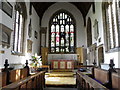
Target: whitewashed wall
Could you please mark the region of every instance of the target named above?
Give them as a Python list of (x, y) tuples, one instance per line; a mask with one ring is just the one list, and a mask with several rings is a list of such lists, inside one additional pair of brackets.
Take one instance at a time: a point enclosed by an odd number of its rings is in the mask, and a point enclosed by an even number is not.
[[(33, 15), (29, 16), (29, 7), (30, 3), (28, 2), (24, 3), (26, 4), (27, 12), (27, 16), (26, 25), (25, 30), (26, 28), (25, 37), (25, 45), (24, 43), (25, 47), (25, 55), (23, 56), (13, 55), (11, 54), (13, 39), (12, 41), (13, 36), (13, 32), (12, 31), (11, 38), (11, 44), (10, 42), (11, 47), (10, 48), (4, 47), (3, 49), (0, 45), (0, 50), (6, 51), (5, 52), (4, 54), (0, 54), (0, 68), (4, 66), (4, 63), (5, 59), (8, 59), (10, 64), (25, 64), (26, 59), (29, 60), (27, 59), (31, 59), (31, 55), (36, 54), (34, 53), (38, 53), (39, 55), (39, 51), (40, 45), (39, 47), (40, 43), (40, 37), (39, 39), (40, 35), (39, 32), (40, 30), (39, 25), (39, 21), (40, 19), (36, 12), (34, 8), (32, 8), (32, 14)], [(0, 14), (2, 14), (2, 17), (0, 17), (0, 23), (4, 24), (5, 25), (11, 29), (14, 30), (13, 27), (14, 29), (13, 25), (14, 21), (13, 17), (14, 19), (14, 6), (15, 2), (10, 2), (10, 3), (13, 7), (13, 14), (12, 18), (11, 18), (0, 9)], [(27, 53), (27, 39), (31, 39), (29, 40), (33, 41), (32, 49), (32, 53)], [(32, 20), (31, 18), (32, 32), (32, 36), (33, 37), (29, 38), (28, 33), (28, 27), (30, 19), (31, 16)], [(35, 39), (34, 35), (34, 31), (37, 31), (38, 33), (38, 39)]]
[[(94, 12), (93, 14), (92, 7), (90, 9), (86, 17), (86, 23), (88, 19), (89, 16), (91, 18), (92, 26), (92, 44), (97, 43), (97, 47), (98, 46), (103, 44), (103, 48), (105, 48), (105, 46), (104, 41), (105, 43), (104, 39), (105, 41), (104, 36), (103, 24), (102, 11), (102, 2), (95, 2), (95, 14)], [(120, 60), (117, 58), (120, 56), (120, 52), (106, 53), (104, 50), (104, 62), (105, 64), (109, 64), (110, 63), (110, 59), (114, 59), (115, 66), (116, 68), (119, 67), (120, 69)], [(100, 43), (94, 39), (94, 27), (93, 29), (94, 21), (96, 18), (98, 21), (99, 36), (98, 38), (101, 38), (101, 42)], [(97, 59), (97, 64), (98, 62), (98, 57)], [(97, 51), (96, 53), (98, 53)]]
[[(47, 43), (47, 48), (49, 44), (49, 36), (48, 38), (49, 34), (49, 21), (52, 15), (57, 11), (63, 9), (71, 13), (75, 19), (76, 23), (76, 45), (77, 47), (81, 47), (83, 44), (86, 48), (86, 36), (85, 31), (83, 18), (81, 13), (73, 4), (65, 2), (58, 2), (60, 3), (56, 3), (49, 7), (44, 14), (42, 19), (41, 26), (43, 27), (47, 27), (47, 41), (46, 39)], [(61, 55), (56, 54), (58, 55), (53, 54), (55, 55), (50, 54), (49, 56), (50, 60), (54, 55), (54, 58), (61, 58)], [(69, 56), (69, 59), (73, 59), (73, 57), (70, 58)], [(76, 54), (73, 54), (74, 58), (75, 56), (74, 55)], [(66, 55), (64, 56), (68, 56), (70, 55)]]

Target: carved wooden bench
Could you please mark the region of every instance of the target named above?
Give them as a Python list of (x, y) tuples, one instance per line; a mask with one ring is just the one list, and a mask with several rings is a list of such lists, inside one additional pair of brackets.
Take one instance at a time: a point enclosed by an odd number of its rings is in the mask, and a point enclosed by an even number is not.
[(0, 87), (2, 87), (15, 82), (26, 77), (28, 77), (29, 70), (27, 69), (29, 68), (20, 68), (22, 69), (10, 70), (0, 72), (0, 78), (1, 86)]
[(2, 87), (2, 90), (7, 90), (5, 89), (10, 90), (25, 90), (23, 89), (28, 90), (43, 90), (43, 89), (45, 86), (45, 78), (44, 80), (45, 71), (43, 71), (36, 73), (36, 74), (22, 79), (10, 84), (6, 86)]
[(95, 80), (101, 84), (108, 88), (110, 88), (110, 83), (109, 80), (110, 82), (109, 78), (110, 80), (110, 75), (108, 74), (110, 74), (108, 70), (104, 70), (99, 68), (93, 68), (93, 79)]
[(107, 88), (98, 82), (93, 79), (87, 75), (83, 74), (83, 72), (79, 71), (78, 71), (76, 75), (76, 79), (77, 85), (78, 90), (82, 90), (85, 89), (85, 90), (89, 89), (87, 90), (92, 89), (98, 89), (109, 90)]
[(120, 73), (119, 72), (117, 73), (113, 72), (111, 76), (112, 80), (111, 78), (112, 82), (112, 89), (119, 90), (120, 90)]
[(0, 87), (2, 87), (7, 85), (6, 80), (7, 82), (7, 72), (0, 72)]
[(12, 83), (19, 80), (24, 78), (28, 76), (28, 72), (29, 72), (27, 68), (21, 68), (23, 69), (18, 69), (9, 71), (9, 82)]

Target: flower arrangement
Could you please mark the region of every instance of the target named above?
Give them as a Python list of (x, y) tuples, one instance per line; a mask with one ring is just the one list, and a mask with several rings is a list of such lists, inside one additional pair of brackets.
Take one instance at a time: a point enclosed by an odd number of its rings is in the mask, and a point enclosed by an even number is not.
[(36, 53), (33, 57), (32, 55), (32, 59), (30, 59), (31, 63), (30, 62), (30, 66), (35, 67), (40, 67), (38, 66), (42, 65), (42, 56), (37, 56), (37, 55)]

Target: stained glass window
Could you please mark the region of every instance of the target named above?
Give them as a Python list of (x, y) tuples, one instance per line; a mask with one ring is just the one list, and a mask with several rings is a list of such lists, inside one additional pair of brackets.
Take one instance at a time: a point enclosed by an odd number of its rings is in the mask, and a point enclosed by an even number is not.
[(55, 15), (53, 17), (50, 21), (50, 52), (53, 53), (74, 53), (75, 51), (75, 22), (72, 16), (65, 12), (60, 12)]

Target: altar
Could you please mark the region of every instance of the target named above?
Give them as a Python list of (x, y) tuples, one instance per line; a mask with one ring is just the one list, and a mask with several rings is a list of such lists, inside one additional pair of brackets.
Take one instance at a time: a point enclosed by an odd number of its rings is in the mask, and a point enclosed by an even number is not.
[(74, 68), (74, 60), (66, 60), (60, 59), (58, 60), (50, 60), (51, 64), (51, 69), (62, 69), (73, 70)]

